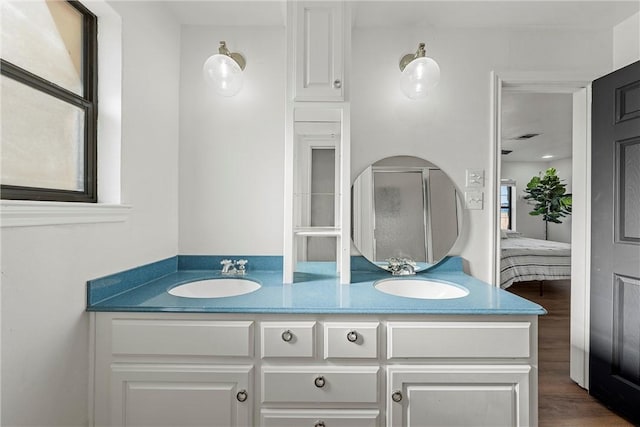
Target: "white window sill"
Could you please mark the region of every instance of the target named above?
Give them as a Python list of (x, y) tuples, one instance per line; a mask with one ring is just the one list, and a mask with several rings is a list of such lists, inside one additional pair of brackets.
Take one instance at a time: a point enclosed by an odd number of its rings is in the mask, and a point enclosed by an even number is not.
[(12, 227), (39, 226), (49, 225), (123, 222), (127, 220), (131, 212), (132, 207), (127, 205), (113, 204), (61, 202), (20, 201), (16, 200), (1, 200), (0, 205), (0, 224), (1, 228)]

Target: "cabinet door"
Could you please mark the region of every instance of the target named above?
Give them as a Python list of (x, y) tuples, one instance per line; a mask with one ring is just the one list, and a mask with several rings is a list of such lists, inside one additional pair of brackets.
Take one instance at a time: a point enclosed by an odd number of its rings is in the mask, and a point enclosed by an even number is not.
[(427, 427), (432, 426), (466, 426), (473, 427), (526, 426), (531, 425), (529, 411), (529, 379), (531, 368), (527, 365), (471, 365), (449, 366), (435, 365), (433, 366), (392, 366), (388, 367), (387, 406), (387, 426)]
[(295, 10), (294, 15), (296, 20), (295, 29), (295, 101), (340, 101), (344, 99), (343, 63), (344, 51), (343, 31), (344, 21), (344, 3), (337, 1), (326, 2), (320, 1), (302, 1), (294, 3)]
[(215, 426), (223, 427), (251, 425), (252, 406), (254, 401), (250, 387), (252, 366), (158, 365), (145, 365), (113, 364), (111, 372), (111, 421), (108, 425), (127, 426)]

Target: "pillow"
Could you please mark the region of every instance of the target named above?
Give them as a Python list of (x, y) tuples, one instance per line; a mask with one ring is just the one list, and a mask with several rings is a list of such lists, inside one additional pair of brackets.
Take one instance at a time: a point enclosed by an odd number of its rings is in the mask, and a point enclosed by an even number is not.
[(500, 235), (501, 239), (505, 239), (508, 238), (508, 234), (507, 234), (506, 230), (502, 229), (500, 231)]

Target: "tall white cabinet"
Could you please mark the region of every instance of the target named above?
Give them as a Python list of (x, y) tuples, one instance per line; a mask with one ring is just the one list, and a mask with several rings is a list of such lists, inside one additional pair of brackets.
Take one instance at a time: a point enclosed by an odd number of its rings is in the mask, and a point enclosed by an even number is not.
[(290, 3), (289, 12), (293, 21), (294, 32), (292, 41), (294, 46), (294, 92), (293, 97), (295, 101), (344, 101), (345, 87), (345, 33), (351, 29), (345, 28), (345, 4), (340, 1), (300, 1)]
[(341, 284), (350, 283), (350, 114), (348, 98), (348, 54), (350, 50), (350, 25), (349, 10), (343, 1), (289, 1), (287, 5), (287, 37), (288, 71), (285, 158), (285, 208), (284, 283), (292, 283), (298, 261), (334, 261)]

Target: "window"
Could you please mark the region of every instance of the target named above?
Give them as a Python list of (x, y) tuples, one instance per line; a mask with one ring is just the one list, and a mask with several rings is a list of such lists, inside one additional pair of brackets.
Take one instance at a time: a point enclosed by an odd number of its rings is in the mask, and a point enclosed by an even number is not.
[(515, 197), (515, 182), (506, 183), (502, 182), (500, 189), (500, 219), (501, 229), (506, 230), (515, 230), (515, 205), (514, 201)]
[(77, 1), (59, 1), (41, 0), (27, 2), (15, 1), (2, 3), (2, 48), (0, 87), (2, 92), (1, 169), (1, 190), (3, 199), (87, 202), (97, 202), (97, 17)]

